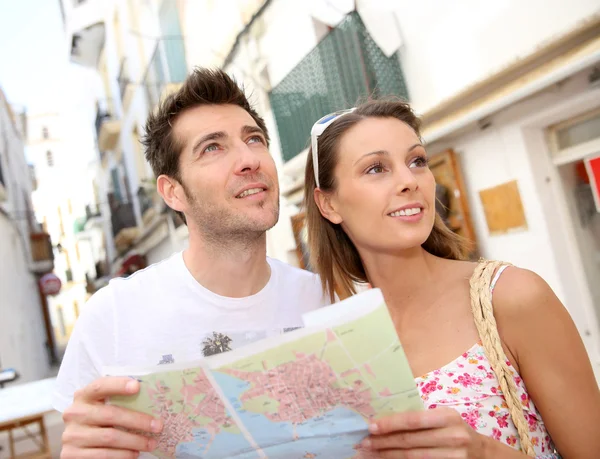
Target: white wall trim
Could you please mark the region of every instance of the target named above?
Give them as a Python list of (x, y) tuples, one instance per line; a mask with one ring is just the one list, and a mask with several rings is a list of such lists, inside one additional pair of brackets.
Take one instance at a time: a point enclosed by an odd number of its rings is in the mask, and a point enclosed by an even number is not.
[[(578, 327), (595, 368), (596, 374), (600, 376), (600, 339), (596, 314), (583, 263), (576, 240), (567, 201), (557, 166), (554, 161), (545, 131), (547, 127), (590, 110), (595, 105), (600, 107), (600, 97), (594, 98), (590, 93), (600, 92), (600, 88), (592, 91), (587, 91), (562, 101), (558, 101), (549, 108), (522, 121), (522, 131), (528, 149), (536, 187), (540, 196), (540, 204), (548, 220), (548, 232), (551, 238), (557, 266), (565, 292), (569, 300), (569, 311)], [(549, 189), (551, 195), (544, 199)]]

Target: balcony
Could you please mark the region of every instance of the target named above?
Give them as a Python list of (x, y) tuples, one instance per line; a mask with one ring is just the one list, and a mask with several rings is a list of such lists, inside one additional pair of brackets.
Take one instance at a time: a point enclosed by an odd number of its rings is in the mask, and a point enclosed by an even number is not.
[(31, 263), (30, 270), (37, 274), (45, 274), (51, 272), (54, 268), (54, 255), (49, 233), (42, 232), (30, 234), (31, 254)]
[(406, 86), (398, 55), (386, 57), (370, 36), (358, 14), (355, 12), (350, 14), (312, 50), (298, 64), (270, 93), (270, 100), (279, 133), (284, 161), (291, 160), (308, 146), (311, 127), (315, 121), (326, 114), (353, 106), (362, 97), (369, 95), (379, 96), (394, 95), (408, 99)]
[(102, 157), (104, 152), (109, 151), (113, 151), (117, 146), (121, 130), (121, 122), (116, 117), (111, 101), (103, 100), (97, 102), (97, 111), (95, 125), (98, 143), (98, 147)]
[(149, 105), (153, 108), (157, 106), (160, 100), (168, 94), (177, 90), (181, 85), (187, 75), (187, 70), (184, 44), (183, 39), (173, 38), (159, 40), (156, 46), (143, 78), (144, 85)]
[(87, 238), (87, 232), (93, 228), (102, 228), (102, 216), (101, 212), (99, 208), (96, 204), (89, 204), (85, 206), (85, 215), (80, 216), (74, 219), (73, 226), (73, 231), (75, 235), (80, 235)]
[(97, 204), (87, 204), (85, 207), (85, 225), (87, 230), (89, 227), (94, 225), (98, 223), (98, 222), (102, 220), (102, 214), (100, 209)]
[(137, 190), (137, 198), (139, 202), (140, 208), (140, 212), (142, 216), (142, 220), (144, 227), (148, 226), (155, 218), (160, 212), (160, 210), (157, 211), (157, 207), (156, 205), (158, 200), (163, 201), (158, 196), (155, 188), (151, 188), (142, 186)]
[(111, 217), (112, 229), (116, 247), (119, 252), (127, 250), (139, 235), (140, 231), (137, 225), (133, 205), (132, 203), (122, 203), (116, 202), (112, 204)]

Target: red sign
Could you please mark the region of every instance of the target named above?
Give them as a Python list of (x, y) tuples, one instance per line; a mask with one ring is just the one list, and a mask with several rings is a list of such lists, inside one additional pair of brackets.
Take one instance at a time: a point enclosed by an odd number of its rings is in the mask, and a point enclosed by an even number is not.
[(52, 273), (48, 273), (41, 277), (39, 281), (41, 290), (44, 295), (55, 295), (59, 293), (61, 289), (62, 285), (61, 281), (56, 275)]
[(600, 212), (600, 156), (596, 156), (598, 157), (588, 159), (585, 161), (586, 167), (589, 177), (593, 193), (597, 211)]

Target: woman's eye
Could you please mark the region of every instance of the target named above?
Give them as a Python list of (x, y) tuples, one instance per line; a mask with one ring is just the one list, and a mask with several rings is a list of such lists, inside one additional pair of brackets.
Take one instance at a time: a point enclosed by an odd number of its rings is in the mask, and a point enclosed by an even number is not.
[(423, 156), (419, 156), (412, 161), (409, 167), (414, 168), (423, 168), (428, 166), (429, 162), (427, 158)]
[(383, 165), (379, 163), (371, 166), (367, 169), (367, 174), (377, 174), (382, 173), (385, 171)]

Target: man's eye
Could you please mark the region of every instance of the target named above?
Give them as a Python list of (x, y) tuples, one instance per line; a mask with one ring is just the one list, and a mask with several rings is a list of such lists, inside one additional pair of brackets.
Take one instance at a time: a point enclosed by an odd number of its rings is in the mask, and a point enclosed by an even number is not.
[(264, 143), (264, 141), (262, 137), (257, 135), (258, 136), (253, 136), (248, 139), (248, 143), (254, 143), (258, 142), (260, 143)]
[(209, 144), (204, 150), (204, 152), (211, 152), (215, 151), (220, 147), (216, 144)]

